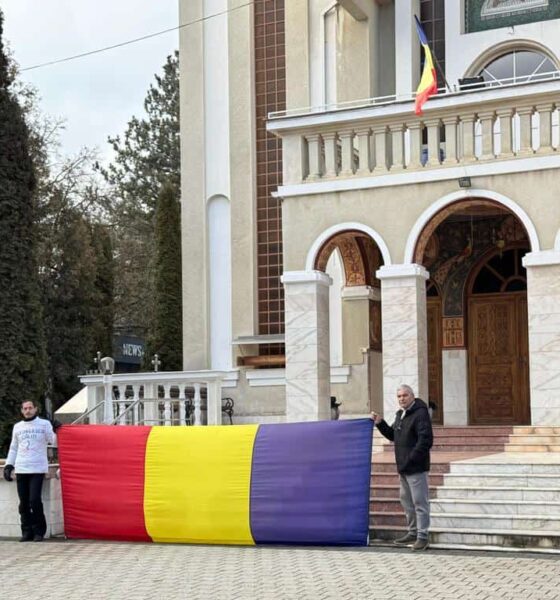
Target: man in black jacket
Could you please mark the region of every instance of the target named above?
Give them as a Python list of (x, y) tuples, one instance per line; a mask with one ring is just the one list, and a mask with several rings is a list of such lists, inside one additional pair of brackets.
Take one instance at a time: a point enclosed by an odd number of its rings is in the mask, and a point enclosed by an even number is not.
[(429, 499), (428, 474), (430, 467), (430, 449), (433, 443), (433, 435), (431, 421), (426, 404), (420, 399), (415, 397), (412, 388), (407, 385), (401, 385), (396, 392), (400, 409), (392, 426), (388, 425), (379, 414), (372, 413), (372, 418), (381, 434), (394, 443), (395, 457), (400, 479), (400, 500), (406, 514), (408, 531), (406, 535), (394, 541), (399, 545), (412, 545), (412, 550), (426, 550), (429, 545), (430, 504)]

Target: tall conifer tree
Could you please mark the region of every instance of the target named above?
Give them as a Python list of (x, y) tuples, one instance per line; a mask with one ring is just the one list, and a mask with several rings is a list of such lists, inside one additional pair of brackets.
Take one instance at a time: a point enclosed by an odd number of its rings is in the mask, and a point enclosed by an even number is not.
[(3, 43), (3, 15), (0, 10), (0, 453), (8, 445), (11, 426), (18, 417), (18, 404), (25, 399), (39, 400), (44, 391), (46, 358), (39, 288), (39, 277), (36, 259), (37, 234), (36, 223), (36, 208), (34, 196), (35, 178), (29, 152), (29, 135), (21, 109), (11, 90), (11, 78)]
[(154, 315), (150, 329), (146, 359), (150, 359), (152, 354), (157, 353), (161, 359), (163, 371), (182, 370), (182, 307), (181, 284), (181, 232), (180, 228), (181, 210), (177, 190), (173, 184), (169, 182), (162, 187), (157, 203), (155, 219), (155, 282)]

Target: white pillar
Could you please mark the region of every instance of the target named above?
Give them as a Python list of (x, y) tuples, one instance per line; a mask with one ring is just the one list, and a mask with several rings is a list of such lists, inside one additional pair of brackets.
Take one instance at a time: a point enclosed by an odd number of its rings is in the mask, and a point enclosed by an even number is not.
[(415, 264), (382, 266), (377, 272), (377, 276), (381, 281), (381, 298), (382, 322), (384, 413), (389, 420), (396, 410), (396, 390), (400, 384), (407, 384), (412, 387), (416, 395), (426, 401), (428, 400), (427, 326), (425, 282), (430, 276), (423, 266)]
[(530, 394), (531, 422), (532, 426), (545, 426), (558, 425), (560, 421), (560, 251), (549, 250), (527, 254), (522, 261), (527, 271), (527, 286)]
[(286, 357), (286, 422), (325, 420), (330, 419), (330, 367), (329, 344), (329, 287), (333, 280), (321, 271), (292, 271), (283, 273), (282, 280), (285, 291), (285, 335)]
[(414, 19), (415, 14), (420, 15), (420, 0), (395, 0), (395, 56), (396, 90), (396, 96), (409, 95), (416, 90), (420, 77), (420, 44), (418, 40)]

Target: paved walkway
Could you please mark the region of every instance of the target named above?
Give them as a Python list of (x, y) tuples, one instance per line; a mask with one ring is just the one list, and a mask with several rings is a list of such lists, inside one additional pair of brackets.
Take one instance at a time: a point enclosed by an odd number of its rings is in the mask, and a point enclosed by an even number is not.
[(180, 600), (320, 600), (324, 599), (357, 600), (556, 600), (560, 597), (560, 570), (557, 556), (500, 554), (432, 551), (416, 554), (407, 549), (367, 548), (361, 549), (270, 548), (170, 545), (68, 541), (48, 541), (41, 544), (0, 541), (0, 571), (2, 582), (2, 597), (12, 600), (70, 600), (88, 598), (99, 600), (138, 600), (143, 599)]

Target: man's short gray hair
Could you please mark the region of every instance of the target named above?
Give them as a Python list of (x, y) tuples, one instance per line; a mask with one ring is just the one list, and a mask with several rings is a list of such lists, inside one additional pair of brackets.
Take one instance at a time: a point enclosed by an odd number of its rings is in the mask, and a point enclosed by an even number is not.
[(410, 386), (406, 384), (402, 384), (398, 386), (397, 391), (404, 390), (408, 392), (414, 399), (415, 396), (414, 391), (411, 386)]

